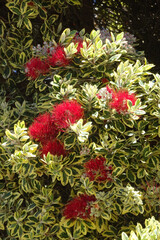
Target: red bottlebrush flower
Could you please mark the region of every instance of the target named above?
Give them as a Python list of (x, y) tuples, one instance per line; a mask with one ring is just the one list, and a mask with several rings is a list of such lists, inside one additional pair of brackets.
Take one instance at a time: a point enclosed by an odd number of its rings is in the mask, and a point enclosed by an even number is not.
[(78, 218), (86, 219), (90, 217), (91, 207), (92, 202), (96, 201), (96, 198), (93, 196), (89, 196), (85, 194), (81, 195), (76, 197), (68, 203), (65, 207), (63, 214), (67, 219), (74, 219), (80, 217)]
[(30, 6), (34, 6), (34, 3), (31, 1), (27, 3), (29, 7)]
[(85, 163), (84, 168), (85, 166), (85, 173), (88, 178), (92, 181), (97, 181), (99, 182), (107, 180), (111, 180), (112, 178), (111, 179), (112, 170), (112, 166), (107, 166), (105, 165), (106, 161), (106, 159), (102, 157), (97, 157), (97, 158), (89, 160), (89, 161)]
[(109, 79), (103, 78), (101, 79), (102, 83), (106, 83), (110, 81), (107, 80)]
[(49, 71), (49, 67), (48, 63), (47, 63), (36, 57), (37, 58), (33, 58), (29, 60), (26, 64), (25, 69), (26, 74), (33, 79), (35, 79), (42, 74), (42, 75), (47, 73)]
[(80, 40), (78, 43), (77, 49), (77, 53), (79, 53), (81, 48), (83, 48), (83, 40)]
[(98, 98), (103, 100), (104, 101), (109, 101), (112, 97), (113, 90), (107, 85), (106, 87), (100, 89), (98, 94), (97, 95)]
[(113, 90), (107, 85), (106, 86), (107, 92), (111, 94), (113, 94)]
[(42, 149), (41, 153), (42, 151), (42, 156), (45, 155), (47, 155), (48, 151), (49, 152), (53, 155), (61, 156), (60, 155), (66, 156), (67, 154), (67, 152), (65, 150), (63, 145), (56, 139), (52, 141), (50, 141), (44, 145), (43, 145)]
[(29, 128), (29, 134), (32, 138), (41, 142), (42, 143), (48, 142), (48, 141), (53, 139), (57, 136), (58, 132), (58, 131), (55, 125), (52, 121), (51, 116), (49, 113), (44, 113), (46, 114), (40, 115), (34, 120), (34, 121)]
[(57, 127), (59, 129), (62, 131), (70, 126), (70, 124), (73, 124), (78, 120), (82, 118), (84, 114), (83, 109), (82, 109), (80, 104), (75, 100), (70, 100), (72, 101), (67, 100), (55, 106), (52, 113), (52, 117), (53, 121)]
[(64, 47), (63, 47), (59, 45), (59, 46), (56, 47), (52, 52), (51, 56), (48, 57), (48, 61), (49, 65), (54, 66), (52, 67), (57, 66), (65, 66), (69, 64), (69, 60), (67, 59), (64, 51)]
[(132, 105), (135, 105), (136, 99), (135, 95), (133, 94), (128, 94), (130, 93), (126, 90), (121, 90), (113, 92), (112, 93), (112, 99), (109, 105), (110, 105), (111, 108), (116, 110), (119, 113), (126, 113), (128, 109), (127, 102), (127, 100), (130, 100), (132, 103)]
[(80, 49), (83, 48), (83, 39), (81, 38), (75, 38), (74, 40), (74, 44), (79, 44), (77, 46), (77, 50), (76, 54), (80, 53)]

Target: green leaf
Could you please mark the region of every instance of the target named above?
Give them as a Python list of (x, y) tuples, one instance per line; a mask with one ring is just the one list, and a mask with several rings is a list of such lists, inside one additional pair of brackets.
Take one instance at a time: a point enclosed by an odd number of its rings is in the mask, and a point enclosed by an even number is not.
[(23, 202), (24, 199), (22, 198), (20, 198), (16, 204), (16, 209), (18, 210), (21, 206)]
[(28, 217), (29, 221), (31, 221), (33, 223), (38, 223), (39, 221), (40, 220), (36, 217), (34, 216), (30, 216)]
[(59, 223), (55, 224), (52, 226), (51, 224), (50, 230), (50, 234), (54, 235), (57, 231), (58, 233), (59, 228), (59, 224), (57, 224)]
[(144, 212), (144, 207), (140, 205), (137, 206), (140, 213), (141, 214), (145, 213)]
[(75, 222), (75, 220), (71, 219), (65, 219), (60, 221), (63, 221), (63, 226), (67, 228), (72, 228), (70, 227), (74, 226)]
[(24, 48), (29, 48), (31, 45), (33, 41), (33, 39), (29, 39), (31, 40), (28, 40), (25, 44)]
[(22, 64), (24, 64), (26, 61), (26, 56), (25, 52), (21, 52), (19, 56), (19, 59)]
[(126, 128), (124, 124), (119, 120), (118, 119), (115, 123), (115, 126), (117, 130), (118, 131), (122, 133), (125, 132)]
[(109, 221), (111, 219), (111, 215), (106, 212), (103, 211), (101, 215), (101, 217)]
[(129, 109), (132, 108), (133, 105), (131, 100), (127, 100), (127, 105)]
[(39, 7), (39, 14), (42, 19), (46, 19), (47, 17), (47, 11), (42, 8)]
[(119, 216), (121, 214), (122, 208), (121, 210), (121, 205), (117, 203), (114, 204), (114, 205)]
[[(104, 225), (105, 227), (103, 218), (100, 217), (96, 219), (96, 229), (100, 234), (104, 229)], [(103, 217), (103, 216), (102, 215), (102, 217)]]
[(5, 200), (10, 198), (12, 196), (12, 192), (9, 191), (7, 192), (3, 195), (3, 197)]
[(112, 230), (108, 230), (104, 232), (103, 231), (103, 235), (109, 238), (109, 239), (113, 238), (111, 239), (115, 238), (115, 234)]
[(119, 33), (116, 37), (116, 41), (122, 40), (124, 36), (124, 32)]
[(91, 220), (87, 219), (88, 220), (84, 220), (84, 222), (87, 226), (89, 229), (96, 229), (96, 226), (95, 225)]
[(118, 167), (114, 169), (112, 173), (113, 176), (117, 176), (122, 174), (125, 169), (124, 167)]
[(2, 72), (3, 75), (4, 80), (5, 79), (9, 78), (9, 77), (11, 74), (11, 68), (7, 65), (4, 69), (3, 74)]
[(146, 170), (144, 168), (140, 168), (139, 170), (138, 168), (137, 175), (138, 178), (143, 178), (146, 174)]
[(133, 112), (136, 114), (139, 115), (144, 115), (146, 112), (143, 110), (137, 110)]
[(123, 115), (122, 120), (126, 126), (129, 126), (127, 127), (133, 128), (134, 124), (134, 121), (128, 117), (126, 116), (124, 116)]
[(21, 182), (21, 186), (23, 190), (23, 191), (27, 193), (32, 192), (32, 189), (28, 181), (24, 178), (22, 178)]
[(4, 224), (1, 220), (0, 218), (0, 230), (5, 230), (5, 228)]
[(0, 37), (3, 38), (4, 34), (5, 26), (4, 22), (1, 20), (0, 21)]
[(71, 135), (67, 134), (69, 135), (64, 139), (64, 144), (66, 149), (68, 150), (72, 148), (75, 144), (76, 140), (76, 136), (75, 135)]
[(60, 37), (59, 42), (61, 45), (65, 40), (66, 36), (64, 32), (63, 32)]
[(85, 223), (83, 222), (85, 221), (81, 221), (80, 225), (81, 233), (84, 235), (88, 234), (87, 233), (87, 227)]
[(81, 229), (75, 229), (73, 232), (73, 238), (76, 239), (80, 239), (83, 235), (81, 233)]
[(105, 72), (106, 71), (106, 67), (103, 65), (97, 67), (97, 71), (101, 72)]
[(32, 24), (30, 20), (26, 17), (22, 20), (24, 20), (24, 23), (27, 28), (27, 29), (31, 31), (32, 29)]
[(149, 166), (153, 168), (153, 167), (157, 167), (158, 169), (159, 165), (159, 158), (154, 156), (150, 158), (149, 158), (147, 162), (148, 162)]
[(12, 235), (15, 236), (19, 237), (18, 236), (19, 232), (19, 225), (16, 223), (12, 224), (9, 226), (9, 228), (10, 230)]
[(21, 15), (21, 11), (16, 7), (9, 7), (9, 10), (15, 14), (17, 15)]
[(7, 129), (5, 133), (6, 133), (7, 137), (11, 140), (17, 140), (17, 136), (14, 134), (13, 134)]
[(61, 171), (60, 174), (60, 179), (61, 183), (63, 186), (67, 185), (69, 178), (69, 177), (66, 173), (65, 171)]
[(111, 117), (111, 113), (108, 111), (104, 110), (103, 115), (104, 118), (107, 119)]
[(126, 171), (126, 173), (127, 177), (130, 182), (135, 182), (136, 180), (136, 175), (132, 172), (134, 171), (131, 171), (130, 169)]
[(28, 5), (27, 2), (23, 1), (22, 1), (20, 9), (22, 16), (27, 10)]
[(118, 61), (121, 56), (121, 54), (117, 54), (113, 56), (108, 60), (111, 62)]
[(128, 235), (124, 232), (122, 232), (122, 240), (129, 240)]
[(105, 188), (109, 188), (112, 187), (113, 183), (112, 181), (107, 181), (105, 184)]
[(75, 176), (80, 176), (80, 169), (79, 171), (78, 167), (72, 167), (72, 174)]

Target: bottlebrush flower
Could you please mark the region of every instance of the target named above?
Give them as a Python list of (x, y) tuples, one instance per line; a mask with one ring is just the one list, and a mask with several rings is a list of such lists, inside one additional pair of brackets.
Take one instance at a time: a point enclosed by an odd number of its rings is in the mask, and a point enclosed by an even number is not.
[(86, 219), (90, 217), (91, 208), (92, 202), (96, 201), (96, 198), (93, 196), (88, 196), (87, 194), (83, 194), (81, 195), (76, 197), (68, 203), (65, 207), (63, 214), (67, 219), (72, 219), (79, 218)]
[(130, 93), (126, 90), (120, 90), (118, 91), (113, 91), (112, 94), (112, 99), (110, 103), (109, 104), (110, 108), (114, 109), (119, 113), (127, 113), (128, 109), (127, 102), (127, 100), (130, 100), (132, 103), (132, 105), (135, 105), (136, 99), (135, 95), (133, 94), (128, 94)]
[(31, 1), (26, 4), (29, 6), (34, 6), (34, 3)]
[(107, 85), (106, 87), (100, 89), (97, 95), (98, 98), (103, 100), (104, 101), (109, 101), (112, 97), (113, 90)]
[(84, 167), (85, 169), (85, 173), (88, 178), (92, 181), (102, 182), (101, 181), (110, 180), (113, 178), (111, 177), (112, 171), (112, 166), (106, 166), (106, 159), (102, 157), (97, 157), (97, 158), (89, 160), (89, 161), (85, 163)]
[(53, 139), (57, 136), (58, 132), (58, 131), (55, 125), (52, 121), (51, 116), (49, 113), (44, 113), (43, 115), (39, 115), (34, 121), (29, 128), (29, 134), (32, 138), (41, 142), (42, 143), (48, 142), (48, 141)]
[(29, 60), (26, 64), (25, 69), (25, 71), (28, 77), (30, 77), (34, 80), (35, 79), (42, 74), (42, 75), (47, 73), (49, 71), (49, 67), (48, 63), (47, 63), (36, 57), (37, 58), (33, 58)]
[(55, 106), (52, 113), (52, 118), (54, 122), (58, 129), (62, 130), (67, 128), (71, 125), (69, 124), (73, 124), (77, 121), (83, 117), (84, 113), (83, 109), (82, 109), (80, 104), (75, 100), (67, 100)]
[(106, 78), (103, 78), (101, 79), (102, 83), (106, 83), (110, 81)]
[(42, 152), (42, 156), (45, 155), (49, 154), (47, 153), (49, 152), (53, 155), (61, 156), (60, 155), (66, 156), (67, 154), (67, 152), (65, 150), (63, 145), (56, 139), (52, 140), (49, 141), (49, 142), (44, 145), (43, 146), (41, 152)]
[(75, 38), (74, 40), (74, 44), (79, 44), (77, 46), (77, 50), (76, 54), (80, 53), (80, 49), (83, 48), (83, 39), (79, 37), (80, 38)]
[(64, 47), (60, 46), (59, 44), (52, 52), (51, 56), (48, 57), (48, 61), (49, 65), (54, 66), (52, 67), (57, 66), (65, 66), (69, 64), (69, 60), (67, 59), (64, 51)]

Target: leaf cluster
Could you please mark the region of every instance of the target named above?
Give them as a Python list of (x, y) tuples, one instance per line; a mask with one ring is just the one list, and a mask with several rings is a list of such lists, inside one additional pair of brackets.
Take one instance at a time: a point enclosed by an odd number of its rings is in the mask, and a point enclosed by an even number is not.
[[(75, 33), (67, 29), (62, 33), (59, 41), (65, 48), (66, 55), (71, 60), (68, 66), (56, 66), (50, 69), (48, 75), (41, 76), (35, 80), (28, 80), (34, 89), (39, 89), (37, 96), (36, 106), (40, 113), (51, 111), (55, 105), (61, 103), (67, 99), (77, 101), (82, 107), (84, 111), (84, 117), (71, 125), (65, 130), (58, 133), (57, 138), (64, 146), (68, 153), (66, 157), (49, 154), (42, 156), (40, 151), (41, 145), (38, 141), (34, 142), (29, 136), (24, 121), (20, 121), (11, 129), (6, 130), (6, 136), (2, 139), (0, 160), (1, 182), (0, 186), (1, 192), (1, 212), (0, 219), (3, 239), (13, 238), (24, 239), (120, 239), (122, 231), (124, 239), (135, 227), (137, 222), (142, 222), (147, 218), (154, 216), (158, 218), (160, 213), (159, 202), (160, 171), (159, 164), (160, 154), (159, 150), (160, 126), (159, 122), (160, 114), (159, 110), (160, 98), (159, 90), (160, 84), (160, 76), (149, 71), (153, 66), (140, 56), (136, 53), (131, 57), (123, 47), (123, 34), (116, 35), (112, 34), (112, 40), (108, 40), (103, 44), (99, 35), (99, 31), (92, 31), (90, 35), (84, 35), (83, 30), (80, 35), (84, 42), (79, 54), (75, 54), (77, 45), (72, 43)], [(64, 216), (63, 212), (69, 201), (83, 194), (96, 197), (91, 204), (89, 217), (85, 219), (78, 217), (69, 219)], [(101, 158), (105, 158), (105, 166), (113, 168), (109, 178), (103, 181), (93, 180), (86, 174), (85, 164), (92, 159)], [(110, 104), (110, 95), (106, 92), (106, 85), (115, 91), (124, 89), (130, 93), (135, 94), (136, 98), (135, 104), (128, 100), (126, 112), (117, 112)], [(45, 84), (44, 79), (50, 77), (50, 85)], [(105, 77), (107, 83), (102, 82)], [(29, 120), (25, 118), (27, 126)], [(101, 94), (101, 99), (97, 96)]]

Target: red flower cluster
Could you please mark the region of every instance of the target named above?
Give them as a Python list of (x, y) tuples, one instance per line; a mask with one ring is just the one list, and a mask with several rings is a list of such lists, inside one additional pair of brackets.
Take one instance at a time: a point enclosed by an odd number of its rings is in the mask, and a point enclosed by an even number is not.
[(52, 67), (57, 66), (65, 66), (69, 64), (69, 60), (67, 59), (64, 51), (64, 47), (63, 47), (59, 45), (53, 50), (53, 51), (51, 55), (51, 56), (48, 57), (48, 61), (49, 65), (54, 66)]
[[(25, 67), (25, 71), (28, 77), (30, 77), (33, 79), (35, 79), (40, 75), (46, 74), (49, 70), (50, 66), (54, 67), (56, 66), (60, 66), (60, 67), (69, 65), (70, 61), (71, 60), (67, 59), (64, 49), (64, 46), (59, 45), (53, 49), (51, 54), (49, 48), (47, 51), (48, 55), (46, 61), (43, 61), (37, 57), (31, 59), (27, 62)], [(73, 41), (75, 44), (78, 43), (77, 50), (77, 55), (80, 51), (80, 50), (83, 46), (83, 39), (79, 36), (78, 32)], [(35, 4), (31, 1), (27, 4), (33, 6)]]
[(130, 100), (132, 103), (132, 105), (135, 105), (136, 99), (135, 95), (133, 94), (128, 94), (130, 93), (126, 90), (121, 90), (117, 91), (113, 91), (112, 94), (112, 99), (109, 105), (110, 107), (110, 108), (114, 109), (119, 113), (126, 113), (128, 111), (127, 100)]
[(29, 128), (29, 134), (32, 138), (41, 142), (42, 144), (47, 142), (53, 139), (57, 136), (58, 132), (57, 128), (56, 127), (51, 118), (51, 115), (49, 113), (45, 113), (42, 115), (40, 115), (37, 117)]
[(47, 62), (43, 61), (40, 59), (36, 57), (37, 58), (34, 58), (30, 59), (29, 63), (28, 61), (25, 67), (25, 71), (27, 74), (27, 76), (33, 78), (31, 79), (35, 79), (42, 74), (42, 75), (47, 73), (49, 70), (49, 66)]
[(136, 100), (136, 96), (133, 94), (129, 94), (129, 92), (128, 91), (124, 89), (116, 90), (111, 89), (107, 84), (106, 87), (107, 88), (102, 88), (100, 89), (98, 94), (97, 95), (98, 98), (103, 100), (104, 102), (105, 100), (111, 109), (115, 109), (118, 113), (127, 113), (128, 109), (127, 100), (130, 100), (132, 103), (132, 105), (135, 105)]
[(63, 129), (65, 129), (70, 126), (69, 125), (74, 123), (82, 117), (83, 117), (83, 109), (82, 109), (80, 104), (78, 104), (76, 100), (72, 100), (72, 101), (67, 100), (57, 105), (56, 105), (53, 110), (52, 115), (48, 113), (44, 113), (44, 114), (38, 116), (34, 121), (29, 128), (29, 135), (34, 139), (42, 143), (42, 151), (41, 149), (42, 154), (45, 154), (46, 156), (49, 151), (51, 154), (60, 156), (61, 155), (66, 156), (67, 152), (65, 150), (63, 146), (56, 138), (57, 134), (58, 135), (59, 131), (63, 131)]
[(57, 134), (58, 136), (58, 131), (54, 123), (51, 118), (51, 115), (48, 113), (44, 113), (46, 114), (40, 115), (37, 117), (29, 128), (29, 135), (34, 139), (42, 143), (41, 155), (47, 155), (48, 152), (52, 153), (51, 154), (60, 156), (61, 155), (66, 156), (67, 152), (65, 151), (63, 146), (56, 138)]
[(63, 145), (56, 139), (53, 140), (48, 142), (42, 147), (42, 156), (45, 155), (47, 155), (48, 151), (49, 152), (53, 155), (61, 156), (60, 155), (66, 156), (67, 154), (67, 152), (65, 150)]
[(112, 170), (112, 166), (106, 166), (106, 159), (102, 157), (97, 157), (97, 158), (89, 160), (89, 161), (85, 163), (84, 168), (85, 166), (85, 173), (88, 178), (92, 181), (97, 181), (99, 182), (107, 180), (111, 180), (112, 178), (111, 179)]
[(70, 124), (74, 124), (75, 122), (83, 117), (84, 113), (82, 107), (81, 109), (81, 105), (74, 100), (68, 101), (70, 100), (68, 100), (61, 103), (54, 107), (52, 114), (52, 118), (54, 122), (58, 129), (62, 130), (68, 128)]
[(64, 210), (63, 215), (68, 219), (74, 219), (80, 217), (78, 218), (86, 219), (90, 217), (91, 207), (92, 202), (96, 201), (96, 198), (93, 196), (89, 196), (85, 194), (81, 195), (76, 197), (67, 204)]
[[(67, 59), (64, 51), (64, 47), (63, 47), (59, 45), (53, 50), (51, 55), (50, 57), (50, 54), (46, 60), (47, 61), (43, 61), (37, 57), (31, 59), (26, 63), (25, 67), (25, 71), (28, 77), (30, 77), (34, 80), (35, 79), (42, 74), (42, 75), (47, 73), (49, 70), (50, 66), (65, 66), (69, 64), (69, 60)], [(48, 52), (49, 54), (49, 51)]]
[(107, 92), (111, 94), (113, 94), (113, 90), (107, 85), (106, 86)]

